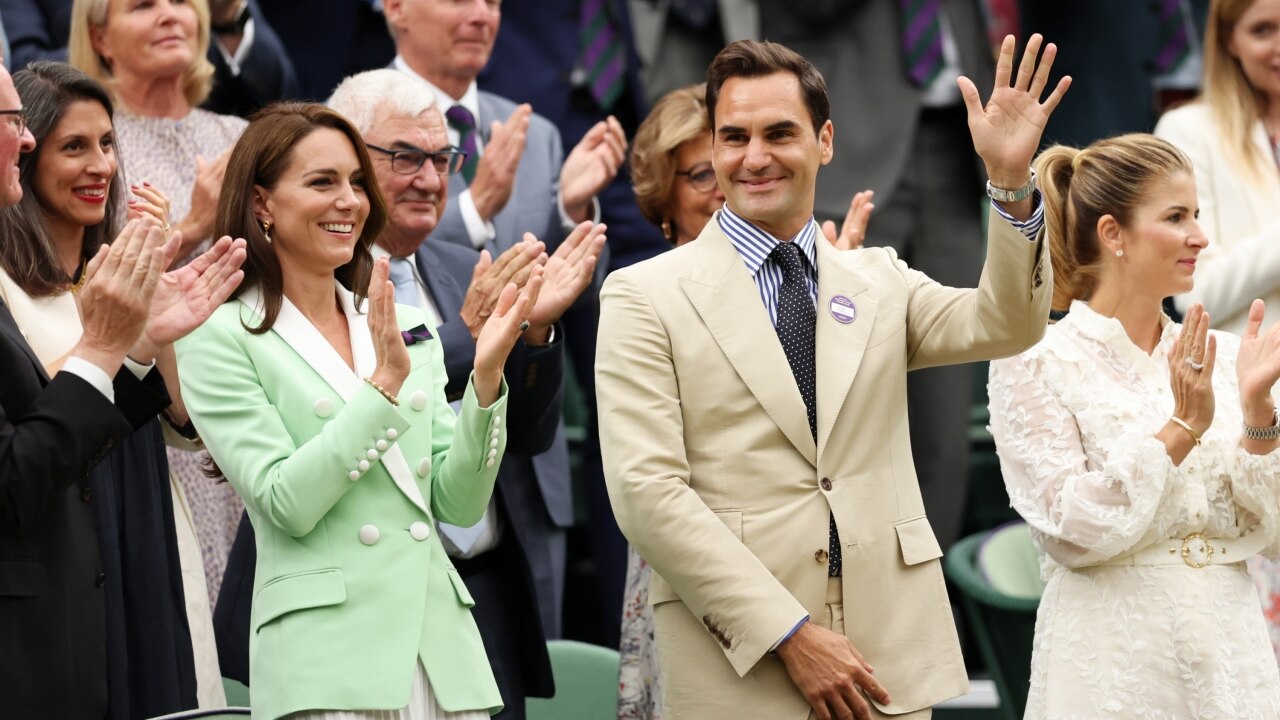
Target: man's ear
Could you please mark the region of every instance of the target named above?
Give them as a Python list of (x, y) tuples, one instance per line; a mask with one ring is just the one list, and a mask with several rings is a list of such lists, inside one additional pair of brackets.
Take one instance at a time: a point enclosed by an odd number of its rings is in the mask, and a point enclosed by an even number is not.
[(821, 147), (821, 164), (826, 165), (832, 160), (834, 152), (834, 127), (832, 122), (829, 118), (820, 129), (818, 135), (818, 140)]

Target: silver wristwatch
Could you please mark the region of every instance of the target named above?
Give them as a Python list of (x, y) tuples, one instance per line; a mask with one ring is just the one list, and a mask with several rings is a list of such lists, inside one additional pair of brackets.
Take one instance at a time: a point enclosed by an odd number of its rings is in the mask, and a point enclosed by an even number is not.
[(1243, 427), (1243, 433), (1245, 438), (1253, 440), (1268, 441), (1280, 438), (1280, 415), (1273, 414), (1273, 425), (1264, 427), (1253, 427), (1246, 424)]
[(1031, 176), (1029, 181), (1021, 187), (1011, 190), (995, 187), (989, 179), (986, 184), (986, 194), (993, 200), (1003, 203), (1015, 203), (1030, 197), (1034, 191), (1036, 186), (1036, 175), (1034, 170), (1031, 170)]

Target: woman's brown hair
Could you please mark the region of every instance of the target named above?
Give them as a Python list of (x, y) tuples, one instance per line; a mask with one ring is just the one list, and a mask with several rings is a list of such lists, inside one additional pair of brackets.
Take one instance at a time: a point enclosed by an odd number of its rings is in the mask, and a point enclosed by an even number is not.
[(370, 208), (351, 260), (335, 271), (336, 278), (356, 295), (357, 307), (367, 295), (373, 263), (370, 247), (385, 225), (387, 215), (385, 203), (376, 184), (376, 175), (362, 137), (345, 117), (321, 104), (289, 102), (270, 105), (254, 115), (236, 144), (229, 159), (215, 219), (214, 237), (229, 236), (247, 241), (247, 257), (243, 265), (244, 279), (232, 297), (236, 298), (248, 288), (258, 287), (264, 300), (263, 316), (259, 325), (246, 328), (255, 335), (270, 330), (278, 316), (283, 297), (283, 277), (279, 260), (252, 208), (255, 185), (272, 191), (294, 159), (294, 148), (315, 130), (327, 127), (343, 133), (352, 143), (364, 175)]

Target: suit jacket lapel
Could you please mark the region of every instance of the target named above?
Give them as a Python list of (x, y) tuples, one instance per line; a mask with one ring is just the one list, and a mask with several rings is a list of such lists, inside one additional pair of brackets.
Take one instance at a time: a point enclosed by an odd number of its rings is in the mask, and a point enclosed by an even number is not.
[(416, 255), (419, 271), (424, 281), (441, 317), (447, 319), (457, 318), (465, 293), (450, 274), (441, 270), (437, 256), (427, 247), (432, 241), (428, 238)]
[[(352, 346), (352, 354), (356, 367), (354, 372), (313, 324), (286, 298), (282, 298), (281, 309), (271, 330), (292, 349), (301, 361), (307, 365), (348, 404), (360, 386), (361, 378), (372, 374), (376, 361), (365, 315), (356, 311), (352, 294), (337, 284), (336, 291), (347, 319)], [(390, 446), (380, 459), (398, 488), (418, 507), (430, 514), (418, 486), (413, 481), (408, 465), (398, 445)], [(255, 288), (241, 293), (240, 301), (252, 311), (260, 313), (261, 299), (259, 291)]]
[(816, 447), (809, 428), (805, 405), (780, 342), (760, 298), (759, 293), (738, 252), (713, 217), (695, 243), (698, 251), (691, 276), (681, 281), (682, 288), (738, 374), (765, 410), (791, 442), (810, 463), (816, 464)]
[(36, 368), (42, 382), (47, 383), (49, 378), (43, 365), (32, 349), (20, 329), (7, 306), (0, 300), (0, 330), (9, 340), (23, 351)]
[[(360, 378), (371, 376), (376, 366), (376, 357), (366, 315), (356, 310), (352, 293), (339, 286), (338, 291), (340, 301), (347, 317), (356, 374)], [(430, 514), (421, 491), (415, 480), (399, 443), (393, 443), (382, 454), (380, 460), (395, 484), (405, 496), (425, 513)]]
[[(874, 284), (852, 267), (849, 255), (832, 249), (821, 236), (817, 241), (818, 273), (817, 325), (816, 330), (816, 377), (818, 441), (818, 456), (821, 457), (863, 358), (868, 339), (875, 322), (878, 297)], [(854, 319), (847, 323), (840, 322), (832, 310), (833, 298), (848, 299), (853, 306)], [(847, 319), (847, 311), (840, 316)]]

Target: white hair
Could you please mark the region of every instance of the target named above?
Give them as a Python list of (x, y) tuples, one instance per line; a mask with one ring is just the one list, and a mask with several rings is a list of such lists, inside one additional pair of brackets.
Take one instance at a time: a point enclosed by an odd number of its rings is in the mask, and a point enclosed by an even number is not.
[(397, 70), (387, 69), (377, 69), (356, 74), (345, 79), (338, 85), (326, 103), (328, 107), (345, 116), (362, 135), (367, 134), (373, 126), (380, 110), (390, 116), (415, 118), (428, 110), (436, 108), (436, 98), (434, 93), (422, 83)]

